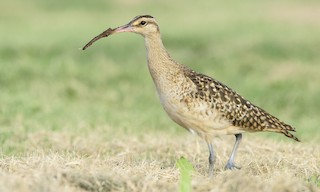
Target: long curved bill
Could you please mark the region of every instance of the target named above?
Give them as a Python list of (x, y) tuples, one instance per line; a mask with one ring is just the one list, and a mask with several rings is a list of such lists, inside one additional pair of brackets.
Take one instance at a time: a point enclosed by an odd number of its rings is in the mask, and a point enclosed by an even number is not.
[(100, 39), (106, 37), (107, 37), (112, 34), (123, 32), (133, 32), (133, 31), (132, 27), (128, 24), (121, 26), (113, 29), (109, 28), (97, 36), (95, 37), (85, 45), (82, 49), (83, 50), (87, 49), (90, 46), (95, 42)]

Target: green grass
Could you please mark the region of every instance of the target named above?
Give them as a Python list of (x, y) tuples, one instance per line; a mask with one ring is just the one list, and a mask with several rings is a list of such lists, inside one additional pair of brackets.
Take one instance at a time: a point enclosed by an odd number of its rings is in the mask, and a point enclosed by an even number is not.
[[(132, 34), (120, 34), (98, 42), (84, 52), (79, 49), (93, 37), (109, 27), (115, 27), (126, 23), (135, 16), (141, 14), (150, 14), (156, 17), (159, 22), (164, 43), (173, 58), (191, 68), (220, 80), (257, 105), (297, 128), (297, 135), (303, 142), (314, 144), (320, 139), (319, 129), (320, 103), (320, 80), (319, 76), (320, 66), (320, 13), (320, 3), (314, 0), (300, 1), (258, 1), (248, 0), (239, 2), (231, 1), (209, 1), (201, 0), (196, 2), (174, 1), (108, 1), (43, 1), (37, 0), (23, 1), (15, 0), (0, 2), (0, 134), (1, 156), (6, 157), (23, 157), (40, 149), (46, 152), (55, 150), (59, 154), (72, 149), (59, 150), (60, 142), (55, 143), (49, 133), (56, 134), (57, 140), (71, 144), (81, 138), (85, 138), (97, 132), (97, 141), (108, 141), (124, 135), (140, 138), (145, 134), (156, 135), (166, 134), (181, 137), (185, 136), (185, 130), (176, 125), (168, 118), (160, 105), (146, 65), (145, 50), (142, 37)], [(282, 135), (261, 133), (255, 137), (287, 141)], [(112, 153), (112, 149), (108, 149), (107, 154)], [(319, 182), (312, 178), (310, 182)]]
[(182, 192), (190, 192), (192, 188), (191, 183), (192, 180), (191, 175), (194, 170), (192, 165), (188, 160), (183, 157), (181, 157), (177, 162), (176, 164), (180, 172), (180, 180), (179, 191)]
[[(24, 2), (11, 1), (2, 3), (1, 14), (5, 18), (2, 22), (3, 27), (1, 31), (0, 66), (0, 125), (5, 133), (2, 139), (3, 144), (11, 135), (22, 134), (46, 129), (58, 131), (67, 128), (77, 130), (79, 120), (91, 125), (100, 124), (107, 124), (133, 133), (145, 130), (159, 130), (176, 132), (177, 127), (165, 115), (160, 107), (146, 66), (144, 45), (141, 38), (132, 34), (123, 34), (102, 40), (85, 52), (79, 50), (89, 39), (108, 27), (113, 27), (125, 23), (137, 14), (148, 13), (153, 14), (159, 21), (165, 44), (174, 58), (190, 67), (221, 80), (253, 102), (297, 127), (299, 136), (307, 140), (311, 138), (318, 129), (319, 104), (318, 100), (320, 80), (318, 76), (320, 56), (318, 51), (320, 45), (318, 20), (308, 15), (315, 7), (316, 2), (260, 2), (250, 1), (243, 3), (228, 2), (224, 3), (203, 1), (196, 4), (185, 4), (183, 9), (190, 10), (188, 14), (182, 13), (179, 3), (172, 4), (168, 1), (159, 2), (155, 7), (153, 3), (136, 1), (129, 5), (124, 2), (106, 2), (92, 1), (92, 3), (75, 1), (58, 3), (38, 1)], [(169, 9), (163, 14), (161, 8)], [(20, 130), (11, 128), (20, 125)], [(116, 14), (119, 10), (124, 14)], [(281, 15), (288, 15), (282, 19)]]
[(320, 187), (320, 180), (319, 176), (313, 175), (308, 181), (311, 183), (315, 184), (319, 189)]

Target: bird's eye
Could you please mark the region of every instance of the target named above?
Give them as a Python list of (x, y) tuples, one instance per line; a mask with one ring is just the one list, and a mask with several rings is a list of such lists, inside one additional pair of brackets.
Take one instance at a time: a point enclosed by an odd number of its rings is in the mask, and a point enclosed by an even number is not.
[(145, 25), (146, 23), (146, 21), (142, 21), (141, 20), (140, 25)]

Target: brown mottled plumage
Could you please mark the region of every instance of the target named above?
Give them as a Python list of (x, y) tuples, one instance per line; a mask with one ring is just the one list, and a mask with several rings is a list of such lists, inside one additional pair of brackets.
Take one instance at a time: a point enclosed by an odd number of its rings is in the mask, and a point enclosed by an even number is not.
[(189, 69), (185, 66), (178, 63), (172, 59), (166, 50), (162, 42), (159, 27), (155, 19), (149, 15), (143, 15), (136, 17), (127, 24), (113, 29), (109, 29), (92, 39), (83, 49), (84, 50), (97, 40), (115, 33), (126, 32), (131, 32), (139, 34), (144, 37), (147, 54), (148, 67), (156, 87), (162, 106), (172, 120), (183, 127), (192, 132), (197, 134), (207, 142), (210, 154), (209, 159), (209, 174), (213, 176), (215, 157), (212, 141), (216, 135), (225, 134), (232, 134), (236, 136), (236, 141), (230, 157), (225, 168), (230, 169), (239, 168), (234, 165), (234, 160), (237, 149), (242, 137), (242, 132), (248, 132), (265, 131), (281, 133), (290, 138), (299, 141), (290, 131), (295, 131), (293, 127), (282, 122), (262, 109), (254, 105), (231, 89), (218, 81), (212, 78)]
[(271, 115), (264, 110), (256, 106), (231, 89), (225, 85), (214, 79), (205, 75), (201, 74), (191, 70), (185, 70), (185, 75), (197, 86), (197, 90), (194, 94), (206, 102), (210, 102), (211, 108), (220, 112), (221, 116), (227, 118), (231, 122), (233, 126), (241, 127), (241, 129), (251, 132), (260, 131), (266, 131), (282, 133), (288, 137), (298, 141), (300, 140), (288, 131), (295, 131), (295, 129), (289, 125), (282, 122), (277, 118)]

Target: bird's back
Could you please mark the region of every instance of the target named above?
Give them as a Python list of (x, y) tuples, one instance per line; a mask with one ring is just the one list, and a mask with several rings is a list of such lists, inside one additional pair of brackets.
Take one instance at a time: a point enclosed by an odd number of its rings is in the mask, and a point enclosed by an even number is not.
[(184, 72), (186, 78), (191, 80), (191, 82), (195, 85), (196, 89), (187, 96), (201, 101), (209, 104), (211, 111), (215, 111), (215, 114), (219, 116), (220, 121), (223, 120), (229, 122), (229, 126), (237, 127), (240, 131), (256, 132), (254, 131), (268, 131), (282, 133), (288, 137), (298, 141), (300, 140), (293, 135), (288, 131), (295, 131), (295, 129), (289, 125), (281, 121), (277, 118), (268, 113), (264, 110), (256, 106), (228, 87), (220, 82), (208, 76), (201, 74), (189, 69), (185, 69)]

